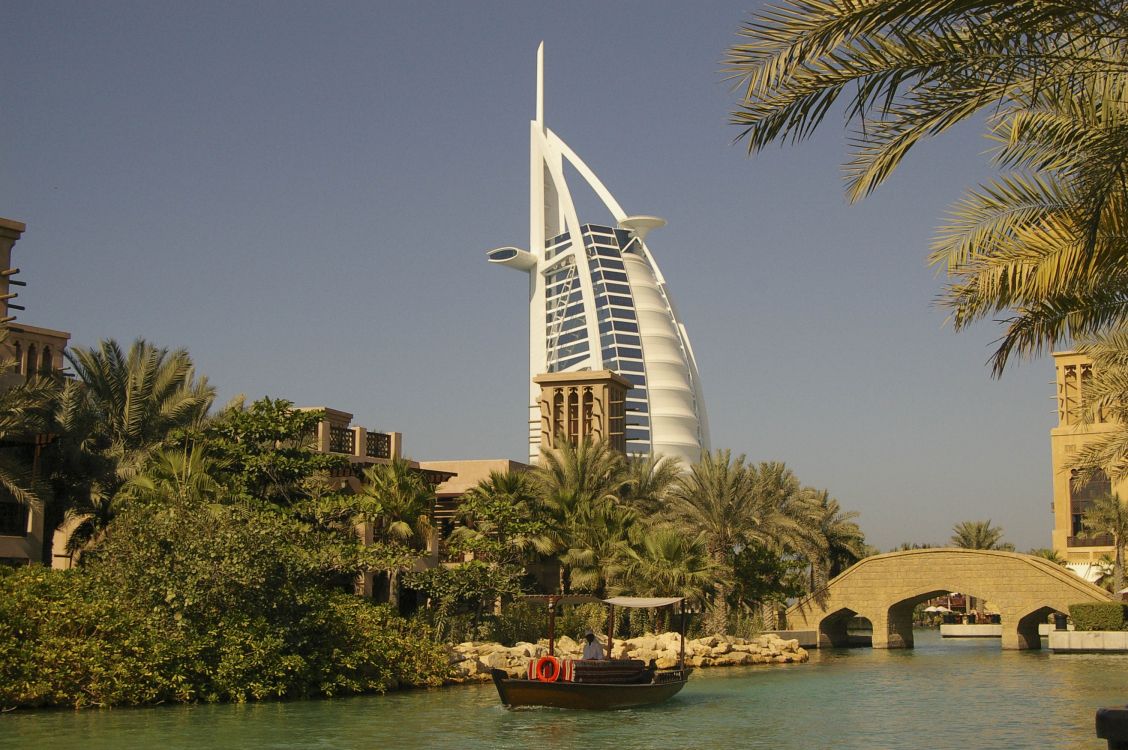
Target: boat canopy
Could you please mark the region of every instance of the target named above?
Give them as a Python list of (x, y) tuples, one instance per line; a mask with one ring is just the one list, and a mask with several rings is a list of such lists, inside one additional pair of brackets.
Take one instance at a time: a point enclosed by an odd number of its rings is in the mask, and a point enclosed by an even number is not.
[(526, 594), (519, 597), (523, 600), (532, 601), (539, 601), (555, 605), (561, 604), (603, 603), (603, 600), (593, 596), (585, 595), (552, 595)]
[(651, 608), (662, 607), (672, 605), (683, 601), (683, 597), (613, 597), (602, 601), (606, 604), (630, 608)]

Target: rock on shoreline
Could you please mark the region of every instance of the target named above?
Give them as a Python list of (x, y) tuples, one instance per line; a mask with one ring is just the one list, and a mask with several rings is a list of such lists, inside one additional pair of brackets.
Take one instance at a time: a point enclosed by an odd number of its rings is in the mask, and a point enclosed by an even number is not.
[[(693, 667), (713, 667), (761, 664), (783, 664), (805, 662), (809, 659), (808, 653), (795, 639), (785, 640), (774, 634), (767, 634), (748, 639), (724, 635), (716, 635), (686, 640), (685, 654), (687, 665)], [(447, 647), (452, 676), (447, 681), (454, 684), (489, 681), (491, 668), (505, 669), (512, 677), (524, 676), (529, 660), (548, 654), (547, 639), (534, 643), (522, 642), (510, 647), (488, 642), (466, 642)], [(680, 636), (676, 632), (615, 641), (613, 657), (617, 659), (640, 659), (647, 662), (653, 659), (659, 668), (671, 668), (677, 665), (680, 647)], [(557, 638), (555, 652), (558, 657), (579, 659), (582, 654), (582, 645), (569, 637)]]

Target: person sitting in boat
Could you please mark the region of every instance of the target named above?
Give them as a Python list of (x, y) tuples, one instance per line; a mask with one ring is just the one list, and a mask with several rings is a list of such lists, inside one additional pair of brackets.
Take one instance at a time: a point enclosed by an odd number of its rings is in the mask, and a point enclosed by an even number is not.
[(584, 637), (586, 642), (584, 646), (582, 660), (605, 660), (605, 655), (604, 650), (601, 644), (596, 640), (594, 632), (589, 628), (586, 632)]

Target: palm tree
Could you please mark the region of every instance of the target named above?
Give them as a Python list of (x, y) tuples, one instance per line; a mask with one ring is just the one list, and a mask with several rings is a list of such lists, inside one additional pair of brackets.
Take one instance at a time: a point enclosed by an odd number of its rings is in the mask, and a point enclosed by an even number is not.
[(1001, 542), (1003, 531), (1001, 527), (993, 526), (990, 519), (983, 521), (965, 521), (957, 524), (953, 527), (952, 546), (966, 549), (983, 550), (997, 550), (1006, 549), (1008, 545)]
[(527, 552), (534, 547), (541, 524), (532, 518), (537, 500), (536, 487), (530, 473), (525, 471), (498, 472), (492, 470), (488, 477), (472, 488), (463, 497), (455, 516), (460, 524), (450, 533), (449, 542), (474, 551), (475, 559), (482, 558), (501, 564), (516, 564), (524, 561)]
[(568, 547), (560, 557), (561, 564), (569, 568), (571, 588), (589, 592), (601, 598), (605, 593), (609, 582), (619, 578), (627, 566), (631, 550), (631, 540), (637, 531), (638, 515), (634, 510), (607, 501), (589, 503), (581, 507), (572, 521), (572, 529)]
[(734, 459), (728, 450), (707, 453), (680, 478), (670, 493), (670, 512), (680, 526), (701, 539), (711, 560), (717, 569), (729, 575), (719, 575), (715, 583), (713, 599), (706, 625), (710, 632), (725, 633), (728, 623), (728, 581), (732, 576), (732, 557), (740, 546), (748, 543), (755, 536), (758, 520), (755, 491), (756, 474), (745, 465), (745, 457), (741, 455)]
[(611, 588), (613, 593), (649, 597), (681, 596), (694, 601), (702, 601), (717, 575), (722, 574), (708, 553), (703, 537), (687, 535), (681, 528), (668, 524), (658, 524), (643, 531), (639, 542), (630, 549), (624, 574)]
[(744, 40), (731, 48), (727, 63), (744, 96), (734, 116), (751, 153), (775, 141), (803, 140), (814, 131), (839, 97), (845, 96), (847, 120), (852, 123), (854, 151), (847, 168), (851, 198), (858, 199), (882, 184), (916, 143), (986, 111), (989, 136), (1000, 143), (995, 161), (1012, 172), (967, 195), (937, 239), (932, 262), (946, 266), (952, 280), (946, 298), (957, 329), (1006, 309), (1014, 311), (993, 360), (998, 375), (1012, 353), (1029, 354), (1070, 335), (1099, 332), (1128, 315), (1123, 228), (1128, 212), (1120, 178), (1128, 164), (1124, 132), (1128, 105), (1122, 93), (1128, 70), (1128, 17), (1122, 0), (1090, 0), (1054, 5), (1035, 0), (1009, 2), (869, 0), (847, 3), (788, 0), (759, 12), (741, 31)]
[(210, 456), (202, 444), (186, 442), (182, 447), (164, 449), (154, 454), (141, 472), (125, 483), (119, 495), (128, 501), (161, 502), (171, 500), (181, 503), (211, 503), (222, 499), (225, 489), (217, 477), (221, 475), (224, 465)]
[(1090, 338), (1081, 341), (1077, 349), (1092, 358), (1092, 377), (1083, 391), (1082, 420), (1089, 422), (1104, 422), (1118, 426), (1113, 431), (1096, 435), (1093, 440), (1084, 444), (1074, 458), (1073, 467), (1090, 476), (1103, 471), (1114, 483), (1128, 477), (1128, 328), (1120, 328), (1099, 338)]
[(627, 478), (624, 457), (603, 441), (594, 441), (586, 437), (576, 445), (562, 439), (556, 448), (542, 448), (540, 462), (532, 474), (538, 493), (537, 517), (545, 522), (545, 530), (537, 541), (538, 552), (559, 555), (559, 591), (566, 594), (571, 557), (566, 556), (569, 549), (575, 547), (580, 533), (589, 533), (585, 526), (604, 511), (602, 506), (619, 504), (619, 495)]
[(846, 569), (866, 556), (866, 547), (864, 535), (859, 526), (853, 520), (860, 515), (856, 512), (843, 512), (836, 499), (829, 497), (828, 491), (816, 492), (814, 499), (818, 514), (818, 529), (822, 544), (825, 568), (821, 571), (824, 577), (823, 582), (828, 581), (841, 573)]
[(645, 517), (652, 517), (662, 514), (666, 508), (668, 493), (682, 472), (681, 462), (678, 458), (656, 455), (630, 457), (627, 463), (627, 478), (623, 488), (623, 500)]
[[(425, 550), (430, 542), (435, 498), (434, 490), (405, 458), (393, 458), (389, 464), (377, 464), (365, 469), (356, 499), (358, 508), (363, 509), (355, 515), (356, 522), (368, 522), (373, 525), (373, 540), (407, 548), (419, 552)], [(399, 567), (386, 568), (388, 602), (394, 606), (398, 604), (398, 575), (401, 571)]]
[(1113, 592), (1117, 594), (1124, 588), (1124, 548), (1128, 535), (1128, 511), (1115, 493), (1094, 499), (1091, 506), (1082, 516), (1082, 525), (1087, 532), (1095, 535), (1104, 534), (1111, 536), (1114, 550), (1113, 583)]
[(142, 472), (152, 456), (173, 442), (173, 433), (201, 424), (216, 393), (205, 377), (196, 377), (193, 363), (185, 349), (170, 352), (138, 338), (125, 354), (113, 339), (102, 341), (97, 349), (76, 348), (65, 353), (75, 370), (78, 384), (63, 387), (56, 403), (54, 421), (62, 434), (53, 457), (52, 484), (55, 490), (54, 520), (69, 519), (73, 530), (66, 549), (76, 552), (99, 538), (122, 504), (114, 498), (125, 483)]
[(1035, 548), (1028, 551), (1029, 555), (1042, 558), (1063, 567), (1067, 565), (1067, 560), (1063, 557), (1055, 550), (1048, 548)]
[[(793, 472), (782, 462), (763, 462), (749, 469), (753, 473), (754, 501), (754, 526), (749, 529), (748, 539), (782, 560), (806, 560), (813, 581), (819, 577), (827, 554), (826, 543), (819, 526), (822, 512), (814, 491), (803, 487)], [(774, 627), (779, 616), (778, 601), (763, 600), (759, 603), (761, 618), (768, 627)]]
[(173, 431), (200, 424), (214, 400), (215, 391), (205, 377), (196, 377), (194, 366), (186, 350), (169, 351), (138, 338), (124, 354), (116, 341), (109, 339), (101, 342), (97, 349), (76, 348), (65, 353), (85, 391), (85, 395), (98, 418), (98, 437), (103, 452), (115, 462), (115, 476), (119, 485), (139, 472), (153, 453), (166, 446)]

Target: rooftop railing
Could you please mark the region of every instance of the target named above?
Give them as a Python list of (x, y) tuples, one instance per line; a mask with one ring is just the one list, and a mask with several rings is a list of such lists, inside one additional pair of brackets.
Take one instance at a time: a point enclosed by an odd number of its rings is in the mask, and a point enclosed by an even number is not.
[(366, 437), (365, 453), (366, 457), (387, 459), (391, 458), (391, 437), (388, 433), (372, 432), (367, 432)]
[(347, 427), (330, 426), (330, 435), (329, 448), (330, 452), (351, 455), (355, 454), (355, 432)]

